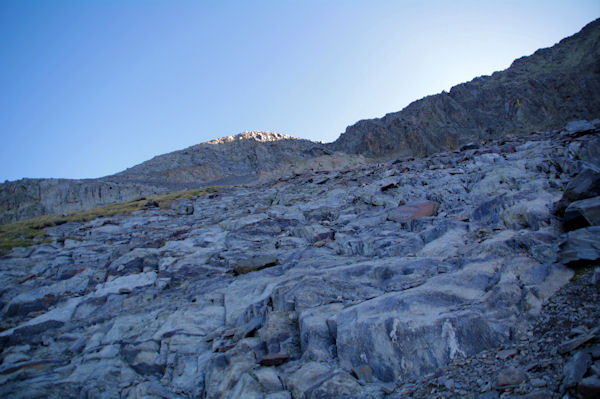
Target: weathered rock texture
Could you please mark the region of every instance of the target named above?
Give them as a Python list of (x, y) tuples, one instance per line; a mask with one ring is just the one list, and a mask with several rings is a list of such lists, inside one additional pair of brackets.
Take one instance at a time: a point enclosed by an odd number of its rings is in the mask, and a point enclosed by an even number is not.
[[(0, 395), (4, 397), (171, 398), (363, 398), (404, 397), (417, 382), (448, 365), (469, 361), (485, 351), (498, 351), (501, 359), (510, 359), (514, 352), (500, 352), (501, 346), (511, 349), (530, 338), (543, 306), (574, 274), (559, 261), (559, 246), (565, 239), (562, 217), (553, 212), (569, 183), (591, 165), (581, 160), (586, 143), (600, 135), (597, 128), (584, 131), (549, 132), (495, 141), (478, 149), (440, 153), (432, 157), (368, 165), (359, 168), (301, 174), (240, 187), (225, 187), (190, 201), (193, 212), (180, 212), (175, 208), (148, 208), (135, 213), (46, 228), (51, 242), (14, 250), (0, 259)], [(544, 397), (557, 397), (567, 391), (594, 392), (594, 353), (579, 359), (552, 382), (537, 382), (531, 369), (507, 360), (471, 389), (492, 394), (517, 388), (528, 393), (543, 383), (547, 390)], [(565, 356), (597, 340), (596, 319), (576, 320), (582, 332), (563, 344)], [(448, 391), (447, 397), (467, 396), (471, 391), (449, 379), (436, 381)], [(587, 259), (585, 242), (579, 242), (579, 252), (570, 247), (569, 258)], [(587, 305), (592, 313), (598, 306), (595, 293)], [(589, 246), (598, 243), (591, 235)]]
[(494, 139), (504, 136), (560, 128), (572, 119), (592, 119), (600, 117), (600, 31), (600, 20), (596, 20), (585, 27), (577, 34), (563, 40), (553, 47), (539, 50), (532, 55), (515, 60), (507, 70), (476, 78), (470, 82), (455, 86), (448, 92), (426, 97), (412, 103), (404, 109), (377, 119), (362, 120), (351, 126), (333, 143), (333, 148), (344, 152), (378, 156), (393, 154), (404, 155), (426, 155), (445, 149), (459, 148), (463, 144), (475, 141)]
[(6, 223), (41, 215), (60, 213), (77, 210), (87, 209), (107, 204), (127, 201), (139, 198), (146, 195), (160, 194), (172, 191), (167, 187), (154, 186), (142, 183), (123, 183), (108, 179), (71, 180), (67, 179), (22, 179), (22, 180), (0, 184), (0, 224)]

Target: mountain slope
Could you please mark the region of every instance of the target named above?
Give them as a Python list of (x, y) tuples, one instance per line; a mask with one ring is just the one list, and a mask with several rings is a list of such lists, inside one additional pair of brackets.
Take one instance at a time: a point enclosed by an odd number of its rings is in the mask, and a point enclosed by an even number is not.
[[(541, 397), (551, 399), (570, 397), (590, 386), (588, 375), (598, 374), (600, 327), (600, 268), (557, 298), (557, 290), (575, 275), (569, 267), (589, 266), (600, 260), (600, 222), (593, 206), (600, 201), (599, 188), (581, 190), (600, 180), (600, 171), (590, 163), (588, 147), (600, 147), (600, 125), (570, 124), (563, 130), (491, 141), (477, 150), (450, 151), (400, 163), (392, 160), (340, 171), (320, 171), (261, 181), (255, 185), (220, 188), (178, 200), (178, 204), (76, 220), (42, 229), (44, 240), (0, 254), (0, 398), (221, 398), (353, 399)], [(587, 216), (564, 235), (563, 220), (553, 212), (556, 203), (566, 201)]]
[(246, 183), (257, 179), (260, 173), (278, 168), (282, 164), (286, 165), (329, 153), (325, 145), (277, 133), (265, 132), (246, 132), (233, 136), (229, 136), (159, 156), (114, 175), (96, 179), (75, 180), (65, 179), (26, 179), (0, 184), (0, 224), (30, 218), (35, 216), (81, 210), (117, 202), (127, 201), (150, 195), (217, 184), (231, 184)]
[(376, 156), (391, 154), (410, 155), (426, 155), (445, 149), (451, 149), (471, 141), (487, 140), (511, 134), (525, 134), (530, 132), (561, 128), (568, 120), (581, 119), (592, 119), (600, 117), (600, 33), (600, 20), (596, 20), (586, 26), (578, 33), (561, 41), (553, 47), (539, 50), (532, 55), (515, 60), (509, 69), (455, 86), (448, 92), (426, 97), (412, 103), (401, 111), (388, 114), (382, 118), (362, 120), (351, 126), (331, 145), (334, 150)]
[(165, 186), (171, 185), (182, 186), (196, 185), (200, 183), (215, 182), (234, 183), (255, 180), (261, 171), (276, 169), (282, 162), (289, 163), (329, 153), (324, 144), (314, 142), (274, 132), (245, 132), (234, 136), (229, 136), (192, 146), (182, 150), (158, 156), (110, 177), (114, 180), (126, 182), (132, 181), (149, 183)]

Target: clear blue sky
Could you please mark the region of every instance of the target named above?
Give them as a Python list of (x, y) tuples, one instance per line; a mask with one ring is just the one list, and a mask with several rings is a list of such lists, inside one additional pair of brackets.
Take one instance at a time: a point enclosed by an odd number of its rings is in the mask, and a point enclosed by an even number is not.
[(154, 156), (223, 136), (250, 130), (269, 130), (327, 142), (335, 140), (347, 127), (360, 119), (378, 117), (401, 109), (414, 100), (447, 89), (456, 84), (509, 67), (513, 59), (552, 45), (600, 16), (600, 1), (366, 1), (285, 1), (115, 1), (60, 1), (0, 0), (0, 181), (31, 177), (83, 178), (110, 175)]

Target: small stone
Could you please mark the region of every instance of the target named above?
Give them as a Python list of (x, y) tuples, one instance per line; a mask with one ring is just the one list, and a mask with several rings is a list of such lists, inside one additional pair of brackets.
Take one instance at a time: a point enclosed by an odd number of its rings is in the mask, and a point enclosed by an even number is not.
[(289, 360), (289, 355), (285, 353), (277, 353), (275, 354), (269, 354), (262, 357), (258, 362), (261, 366), (278, 366)]
[(479, 148), (480, 146), (476, 143), (471, 142), (471, 143), (466, 144), (461, 147), (460, 146), (460, 151), (474, 150)]
[(509, 367), (502, 370), (497, 374), (495, 382), (496, 387), (500, 388), (517, 385), (524, 381), (527, 377), (526, 373), (521, 370), (514, 367)]
[(362, 365), (352, 368), (351, 372), (354, 377), (359, 380), (366, 383), (370, 383), (374, 382), (374, 379), (373, 372), (370, 366), (365, 364), (366, 365)]
[(236, 333), (236, 329), (232, 328), (233, 329), (229, 329), (224, 332), (223, 335), (224, 338), (229, 338), (233, 337)]
[(453, 390), (455, 387), (455, 383), (453, 379), (447, 379), (444, 384), (444, 387), (448, 390)]
[(513, 348), (509, 349), (506, 349), (502, 350), (496, 354), (496, 356), (498, 359), (505, 360), (517, 354), (518, 352), (518, 350)]
[(538, 390), (531, 392), (528, 394), (520, 397), (524, 399), (546, 399), (554, 397), (553, 393), (548, 391), (549, 390)]
[(391, 183), (380, 187), (380, 191), (383, 192), (384, 192), (388, 190), (393, 188), (397, 188), (398, 187), (397, 184), (393, 183)]
[(145, 208), (157, 208), (160, 206), (158, 202), (154, 200), (149, 200), (145, 202), (143, 206)]
[(385, 394), (390, 395), (394, 393), (396, 389), (396, 384), (392, 383), (384, 383), (382, 384), (381, 385), (381, 389)]
[(571, 357), (564, 366), (563, 371), (564, 378), (562, 383), (565, 388), (569, 388), (573, 387), (579, 383), (587, 371), (592, 362), (592, 359), (590, 354), (581, 350)]
[(572, 339), (565, 341), (559, 345), (558, 350), (559, 354), (564, 354), (574, 350), (575, 349), (586, 343), (594, 338), (593, 334), (584, 335), (578, 336)]
[(499, 398), (499, 392), (495, 390), (488, 390), (488, 391), (483, 393), (478, 396), (478, 399), (495, 399)]
[(261, 386), (265, 389), (265, 391), (274, 393), (280, 391), (284, 388), (283, 387), (278, 375), (274, 368), (268, 367), (263, 367), (252, 371), (252, 373)]
[(215, 349), (215, 352), (221, 353), (226, 352), (231, 349), (236, 345), (234, 344), (228, 344), (220, 346)]
[(533, 387), (539, 388), (544, 387), (547, 385), (546, 381), (540, 378), (535, 378), (537, 379), (532, 379), (530, 382)]
[(440, 204), (430, 201), (423, 200), (419, 201), (413, 201), (400, 206), (388, 213), (387, 219), (393, 221), (400, 223), (404, 223), (414, 219), (432, 216), (436, 214), (439, 208)]

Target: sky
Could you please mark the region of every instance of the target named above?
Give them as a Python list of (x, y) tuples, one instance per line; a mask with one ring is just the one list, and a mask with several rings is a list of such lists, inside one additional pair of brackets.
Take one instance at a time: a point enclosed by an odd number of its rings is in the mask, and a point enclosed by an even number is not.
[(224, 136), (252, 130), (274, 131), (316, 141), (331, 142), (358, 120), (377, 117), (400, 110), (416, 99), (448, 89), (456, 84), (509, 67), (514, 58), (532, 54), (538, 48), (549, 47), (600, 16), (600, 0), (489, 1), (279, 0), (266, 1), (116, 0), (38, 0), (0, 0), (0, 181), (28, 178), (94, 178), (113, 174), (156, 156)]

